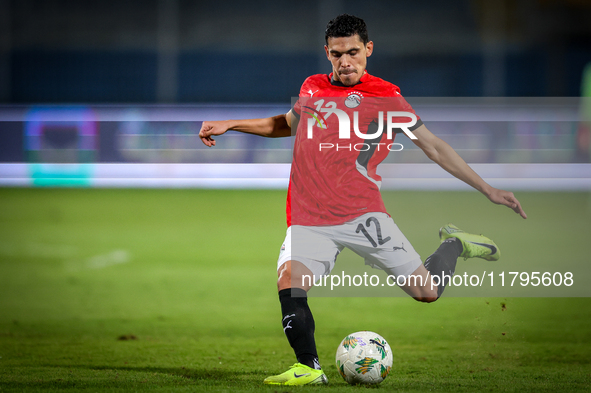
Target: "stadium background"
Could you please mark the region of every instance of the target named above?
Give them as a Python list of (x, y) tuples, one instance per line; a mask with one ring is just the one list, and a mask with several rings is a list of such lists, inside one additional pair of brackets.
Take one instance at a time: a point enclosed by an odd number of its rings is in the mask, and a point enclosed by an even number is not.
[[(524, 222), (472, 192), (455, 192), (463, 186), (434, 169), (418, 151), (406, 143), (404, 155), (389, 155), (385, 169), (397, 180), (384, 195), (387, 205), (423, 257), (437, 245), (436, 229), (448, 219), (477, 230), (486, 222), (487, 234), (503, 243), (504, 261), (494, 269), (576, 271), (578, 299), (514, 298), (509, 290), (499, 298), (484, 298), (447, 290), (445, 301), (423, 309), (409, 299), (315, 299), (321, 355), (336, 389), (342, 387), (330, 362), (340, 338), (351, 331), (372, 328), (393, 341), (398, 353), (397, 377), (385, 381), (393, 388), (459, 390), (586, 390), (589, 385), (590, 326), (587, 247), (591, 217), (588, 105), (580, 96), (590, 96), (591, 4), (583, 0), (474, 1), (224, 1), (152, 0), (146, 1), (0, 0), (0, 389), (167, 389), (200, 387), (212, 390), (253, 390), (268, 373), (281, 371), (292, 363), (291, 352), (278, 326), (274, 263), (284, 231), (284, 202), (291, 146), (289, 140), (271, 140), (230, 133), (219, 139), (218, 148), (206, 149), (196, 137), (202, 120), (273, 115), (287, 110), (305, 76), (330, 70), (322, 48), (325, 22), (343, 11), (365, 18), (377, 50), (369, 61), (369, 71), (398, 85), (432, 130), (446, 139), (492, 183), (516, 190), (530, 217)], [(351, 311), (371, 317), (350, 319)], [(482, 264), (465, 268), (481, 273)], [(359, 260), (342, 254), (340, 262)]]
[(371, 37), (379, 49), (369, 63), (374, 74), (400, 84), (405, 96), (515, 96), (579, 96), (582, 71), (590, 59), (589, 3), (582, 0), (482, 1), (455, 0), (445, 3), (429, 0), (414, 2), (323, 0), (319, 1), (258, 1), (249, 3), (235, 0), (216, 2), (174, 0), (168, 1), (84, 1), (2, 0), (0, 30), (2, 58), (0, 99), (7, 103), (28, 103), (99, 102), (104, 103), (285, 102), (287, 97), (297, 95), (302, 80), (310, 74), (326, 72), (328, 66), (322, 48), (326, 21), (340, 12), (359, 14), (367, 20)]
[[(290, 163), (290, 142), (230, 133), (215, 150), (205, 148), (195, 137), (202, 120), (235, 117), (262, 117), (286, 111), (306, 75), (330, 70), (322, 48), (325, 20), (341, 12), (356, 13), (365, 17), (378, 50), (369, 62), (369, 71), (395, 83), (431, 128), (451, 143), (469, 163), (572, 164), (589, 162), (590, 133), (588, 125), (589, 105), (579, 100), (526, 101), (518, 97), (578, 97), (590, 94), (589, 63), (591, 59), (589, 17), (591, 10), (586, 1), (456, 1), (444, 4), (434, 1), (402, 2), (374, 1), (367, 4), (352, 1), (254, 2), (229, 1), (217, 3), (174, 0), (137, 2), (13, 1), (0, 1), (0, 102), (4, 103), (0, 111), (0, 163), (25, 164), (18, 166), (0, 166), (0, 180), (4, 185), (59, 184), (126, 185), (124, 180), (91, 182), (88, 178), (112, 178), (128, 169), (40, 167), (39, 163), (134, 163), (138, 164), (251, 163)], [(163, 183), (132, 180), (137, 177), (162, 179), (173, 167), (143, 166), (121, 176), (133, 185), (209, 185), (185, 180), (206, 171), (195, 167), (176, 167), (180, 178)], [(403, 152), (388, 157), (388, 162), (429, 163), (428, 159), (409, 143)], [(285, 187), (286, 166), (271, 180), (255, 182), (253, 186)], [(485, 101), (482, 97), (509, 97), (508, 101)], [(556, 177), (570, 177), (571, 169), (565, 167)], [(499, 109), (493, 117), (481, 114), (492, 107)], [(252, 175), (240, 175), (253, 179), (261, 175), (255, 166)], [(232, 166), (222, 177), (231, 177), (236, 172)], [(580, 167), (575, 182), (580, 190)], [(536, 170), (535, 178), (544, 176), (543, 170)], [(546, 114), (533, 108), (545, 106)], [(517, 120), (506, 113), (518, 112)]]

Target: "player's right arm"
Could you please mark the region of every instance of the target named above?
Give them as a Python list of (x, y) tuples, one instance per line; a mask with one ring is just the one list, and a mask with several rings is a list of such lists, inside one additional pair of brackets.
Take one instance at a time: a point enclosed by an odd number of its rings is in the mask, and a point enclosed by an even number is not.
[(422, 149), (429, 158), (451, 174), (484, 194), (493, 203), (505, 205), (513, 210), (523, 218), (527, 218), (526, 214), (523, 210), (520, 203), (512, 192), (499, 189), (491, 186), (487, 183), (473, 170), (468, 165), (451, 146), (430, 132), (425, 125), (422, 125), (412, 132), (419, 138), (413, 141), (418, 147)]
[(199, 135), (204, 144), (210, 147), (216, 144), (213, 136), (221, 135), (230, 130), (267, 137), (272, 138), (291, 136), (291, 123), (293, 116), (291, 110), (288, 113), (267, 118), (255, 119), (233, 120), (211, 121), (203, 121)]

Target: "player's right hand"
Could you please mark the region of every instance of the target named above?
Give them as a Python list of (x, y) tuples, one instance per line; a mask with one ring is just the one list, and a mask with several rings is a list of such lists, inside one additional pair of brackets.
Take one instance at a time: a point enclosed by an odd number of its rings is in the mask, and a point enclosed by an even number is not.
[(209, 147), (215, 146), (216, 143), (212, 136), (216, 136), (224, 133), (229, 129), (225, 121), (203, 121), (199, 134), (199, 136), (204, 144)]
[(501, 204), (506, 206), (512, 209), (515, 213), (519, 214), (522, 218), (526, 219), (527, 215), (522, 208), (519, 201), (512, 192), (506, 191), (501, 189), (494, 188), (489, 192), (488, 192), (487, 196), (489, 200), (496, 204)]

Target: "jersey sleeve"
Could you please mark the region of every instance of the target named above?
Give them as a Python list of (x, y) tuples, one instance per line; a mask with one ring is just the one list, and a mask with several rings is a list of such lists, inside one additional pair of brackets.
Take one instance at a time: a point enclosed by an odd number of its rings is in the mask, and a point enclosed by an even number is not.
[[(416, 123), (412, 126), (407, 128), (409, 129), (407, 130), (414, 131), (424, 124), (423, 123), (420, 117), (402, 95), (399, 87), (395, 85), (392, 85), (392, 96), (397, 98), (399, 100), (398, 104), (400, 105), (400, 111), (409, 112), (414, 114), (417, 118)], [(403, 120), (399, 120), (402, 122)], [(403, 131), (398, 131), (401, 132)]]
[(295, 100), (295, 102), (292, 106), (291, 111), (294, 116), (299, 120), (301, 116), (301, 103), (299, 98)]
[(299, 95), (298, 98), (292, 106), (292, 114), (294, 114), (298, 120), (300, 119), (301, 115), (301, 102), (300, 98), (305, 96), (304, 95), (304, 94), (307, 90), (308, 86), (310, 83), (310, 77), (308, 77), (303, 83), (300, 89)]
[(312, 96), (317, 97), (316, 93), (324, 91), (322, 89), (323, 81), (321, 80), (327, 76), (322, 74), (317, 74), (308, 77), (303, 83), (300, 89), (298, 100), (292, 105), (292, 113), (299, 119), (301, 115), (301, 111), (302, 105), (306, 105), (306, 100), (310, 100)]

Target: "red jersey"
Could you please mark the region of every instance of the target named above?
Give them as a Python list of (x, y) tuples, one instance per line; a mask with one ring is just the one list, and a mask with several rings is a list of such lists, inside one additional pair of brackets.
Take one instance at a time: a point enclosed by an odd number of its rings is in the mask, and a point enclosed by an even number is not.
[(319, 74), (308, 77), (301, 87), (299, 98), (291, 112), (299, 119), (296, 132), (287, 201), (287, 225), (298, 225), (317, 226), (342, 224), (368, 212), (386, 212), (380, 192), (381, 178), (376, 172), (378, 164), (382, 162), (391, 150), (401, 150), (399, 144), (394, 144), (395, 131), (388, 133), (387, 129), (390, 123), (408, 123), (408, 116), (387, 117), (394, 112), (405, 112), (415, 116), (416, 122), (410, 131), (419, 127), (423, 123), (416, 116), (412, 108), (401, 95), (399, 87), (365, 72), (359, 83), (353, 86), (347, 86), (332, 80), (332, 75)]

